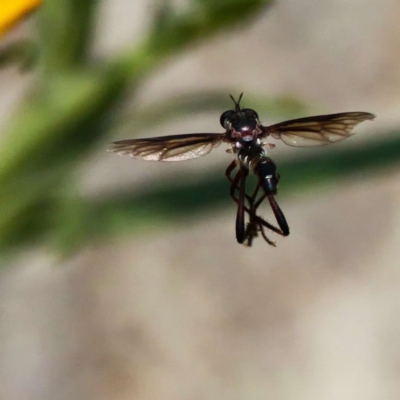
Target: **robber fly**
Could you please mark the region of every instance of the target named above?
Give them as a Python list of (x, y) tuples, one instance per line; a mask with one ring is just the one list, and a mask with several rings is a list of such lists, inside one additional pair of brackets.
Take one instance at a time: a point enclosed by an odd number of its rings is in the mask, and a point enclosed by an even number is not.
[[(225, 111), (220, 118), (220, 123), (226, 132), (221, 133), (197, 133), (138, 139), (131, 139), (114, 142), (109, 150), (121, 155), (129, 155), (134, 158), (152, 161), (180, 161), (198, 158), (204, 156), (223, 142), (227, 143), (230, 147), (227, 151), (234, 154), (235, 158), (226, 170), (226, 175), (231, 185), (230, 194), (238, 206), (236, 218), (236, 238), (238, 242), (251, 246), (253, 240), (260, 233), (270, 246), (276, 244), (265, 235), (265, 228), (284, 236), (289, 236), (289, 227), (283, 213), (275, 200), (280, 177), (275, 164), (267, 155), (264, 146), (275, 147), (267, 142), (267, 138), (280, 139), (287, 145), (299, 147), (319, 146), (334, 143), (345, 139), (353, 134), (353, 128), (358, 124), (366, 120), (371, 120), (375, 118), (373, 114), (365, 112), (350, 112), (317, 116), (295, 119), (268, 126), (262, 125), (256, 110), (240, 107), (243, 92), (237, 101), (230, 95), (235, 105), (235, 109)], [(277, 222), (278, 228), (269, 223), (257, 214), (257, 209), (267, 197)], [(246, 181), (250, 171), (256, 176), (258, 182), (252, 195), (248, 195), (246, 191)], [(245, 218), (246, 213), (249, 219), (247, 224)]]

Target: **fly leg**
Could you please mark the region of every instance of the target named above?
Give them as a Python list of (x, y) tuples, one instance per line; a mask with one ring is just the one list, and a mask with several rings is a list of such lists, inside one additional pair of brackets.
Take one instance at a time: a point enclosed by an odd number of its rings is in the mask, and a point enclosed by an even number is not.
[[(253, 240), (257, 235), (259, 230), (267, 243), (275, 247), (275, 242), (269, 239), (266, 234), (264, 228), (267, 228), (278, 234), (285, 236), (281, 229), (279, 229), (256, 214), (257, 209), (265, 198), (267, 196), (263, 194), (260, 199), (256, 202), (256, 198), (261, 185), (257, 184), (252, 196), (246, 194), (245, 189), (241, 189), (241, 185), (245, 186), (245, 182), (248, 172), (246, 169), (239, 169), (234, 177), (232, 177), (232, 173), (237, 166), (235, 159), (228, 167), (226, 171), (226, 176), (231, 184), (230, 191), (231, 198), (238, 204), (238, 209), (236, 223), (236, 236), (239, 243), (243, 243), (245, 240), (247, 246), (251, 246)], [(248, 214), (250, 219), (246, 226), (244, 219), (244, 211)], [(244, 198), (248, 200), (250, 208), (246, 207)], [(239, 198), (235, 195), (236, 190), (239, 190)], [(243, 179), (242, 174), (246, 174)], [(244, 196), (242, 200), (240, 196)]]
[[(240, 168), (232, 182), (230, 193), (232, 198), (237, 202), (238, 206), (236, 218), (236, 238), (238, 242), (242, 244), (245, 239), (245, 211), (248, 210), (245, 204), (246, 195), (245, 191), (246, 187), (246, 181), (248, 172), (245, 168)], [(237, 199), (235, 196), (235, 190), (239, 187), (239, 196)]]
[[(289, 228), (284, 215), (273, 196), (263, 193), (257, 201), (256, 200), (261, 185), (259, 182), (251, 196), (247, 196), (250, 204), (250, 213), (249, 211), (250, 220), (246, 231), (247, 245), (251, 246), (254, 237), (258, 236), (258, 232), (260, 232), (266, 242), (271, 245), (275, 246), (275, 242), (269, 239), (266, 234), (264, 228), (267, 228), (280, 235), (285, 236), (289, 235)], [(267, 196), (268, 198), (278, 224), (279, 228), (276, 227), (257, 215), (257, 210)]]
[[(234, 201), (238, 204), (236, 219), (236, 224), (235, 228), (236, 232), (236, 238), (238, 243), (242, 244), (246, 239), (248, 235), (246, 232), (247, 230), (245, 220), (245, 211), (250, 215), (250, 210), (246, 207), (245, 200), (251, 198), (246, 193), (246, 180), (248, 175), (248, 171), (246, 168), (240, 167), (233, 179), (232, 177), (232, 173), (237, 166), (235, 159), (228, 167), (226, 171), (226, 175), (231, 184), (230, 191), (230, 195)], [(240, 196), (236, 197), (236, 190), (239, 190), (239, 195)]]
[[(237, 166), (236, 160), (234, 160), (228, 167), (226, 170), (225, 174), (228, 180), (231, 184), (230, 193), (230, 195), (234, 201), (238, 204), (239, 203), (239, 199), (235, 196), (235, 191), (240, 189), (239, 188), (239, 183), (240, 179), (237, 175), (242, 171), (239, 170), (236, 174), (234, 178), (232, 178), (232, 173), (235, 169)], [(249, 202), (251, 198), (249, 195), (245, 194), (246, 198)], [(249, 213), (249, 209), (245, 206), (245, 211)]]
[(230, 183), (233, 184), (233, 179), (231, 175), (232, 175), (232, 173), (237, 166), (236, 160), (233, 160), (226, 170), (225, 174)]
[(279, 226), (281, 228), (283, 236), (288, 236), (290, 233), (289, 227), (285, 217), (274, 197), (274, 196), (271, 195), (267, 197), (269, 201), (272, 209), (274, 213)]
[[(268, 195), (264, 193), (256, 203), (254, 203), (254, 212), (256, 213), (257, 208), (259, 207), (266, 197), (268, 197), (268, 199), (280, 229), (272, 229), (270, 224), (265, 221), (259, 217), (262, 224), (268, 228), (273, 230), (283, 236), (288, 236), (290, 232), (288, 224), (284, 215), (282, 211), (276, 201), (273, 195)], [(264, 222), (268, 224), (266, 226)]]
[(275, 231), (277, 228), (270, 224), (262, 218), (258, 216), (256, 212), (261, 202), (257, 203), (255, 201), (260, 188), (260, 183), (258, 183), (252, 195), (249, 199), (250, 207), (250, 214), (249, 212), (250, 220), (246, 229), (246, 245), (250, 247), (252, 244), (254, 237), (258, 236), (259, 230), (265, 241), (270, 245), (276, 247), (275, 242), (269, 239), (266, 234), (264, 230), (264, 226), (268, 227), (271, 230)]

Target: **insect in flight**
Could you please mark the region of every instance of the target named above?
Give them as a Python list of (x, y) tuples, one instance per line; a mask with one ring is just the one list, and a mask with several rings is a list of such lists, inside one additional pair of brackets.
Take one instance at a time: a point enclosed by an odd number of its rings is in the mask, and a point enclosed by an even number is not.
[[(237, 101), (230, 95), (236, 108), (226, 111), (220, 116), (220, 123), (226, 132), (221, 133), (198, 133), (116, 141), (108, 150), (121, 155), (128, 155), (134, 158), (152, 161), (182, 161), (202, 157), (225, 141), (230, 147), (227, 151), (234, 154), (235, 158), (227, 168), (226, 175), (231, 184), (230, 195), (237, 204), (236, 227), (236, 238), (239, 243), (251, 246), (254, 238), (260, 233), (268, 244), (275, 245), (266, 235), (265, 228), (284, 236), (289, 236), (289, 227), (284, 215), (275, 199), (280, 178), (275, 164), (267, 155), (264, 146), (275, 147), (266, 140), (270, 138), (279, 139), (289, 146), (303, 147), (327, 145), (345, 139), (353, 134), (353, 128), (362, 121), (375, 119), (373, 114), (365, 112), (349, 112), (300, 118), (267, 126), (261, 125), (257, 112), (252, 109), (240, 107), (243, 92)], [(271, 224), (257, 214), (257, 210), (266, 197), (274, 214), (278, 227)], [(257, 177), (257, 183), (254, 191), (250, 196), (246, 191), (246, 181), (250, 171)]]

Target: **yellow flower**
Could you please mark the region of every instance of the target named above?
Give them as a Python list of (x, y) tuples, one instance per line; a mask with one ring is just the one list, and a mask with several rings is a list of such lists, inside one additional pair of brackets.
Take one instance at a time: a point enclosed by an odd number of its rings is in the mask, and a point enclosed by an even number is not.
[(42, 0), (0, 0), (0, 36), (1, 36), (18, 22), (25, 16), (42, 4)]

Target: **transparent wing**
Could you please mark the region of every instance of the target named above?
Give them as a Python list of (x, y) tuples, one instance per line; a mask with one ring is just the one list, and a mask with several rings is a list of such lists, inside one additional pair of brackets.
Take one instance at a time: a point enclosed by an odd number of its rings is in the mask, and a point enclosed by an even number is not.
[(113, 143), (108, 150), (116, 153), (120, 155), (128, 155), (134, 158), (152, 161), (180, 161), (198, 158), (207, 154), (221, 143), (226, 134), (210, 134), (190, 134), (166, 136), (141, 139), (135, 139), (118, 141)]
[(343, 113), (315, 116), (291, 120), (283, 122), (263, 128), (263, 137), (271, 136), (276, 139), (280, 139), (288, 145), (293, 146), (300, 147), (319, 146), (337, 142), (347, 138), (353, 134), (353, 128), (358, 124), (366, 120), (372, 120), (376, 117), (373, 114), (364, 112), (348, 112)]

